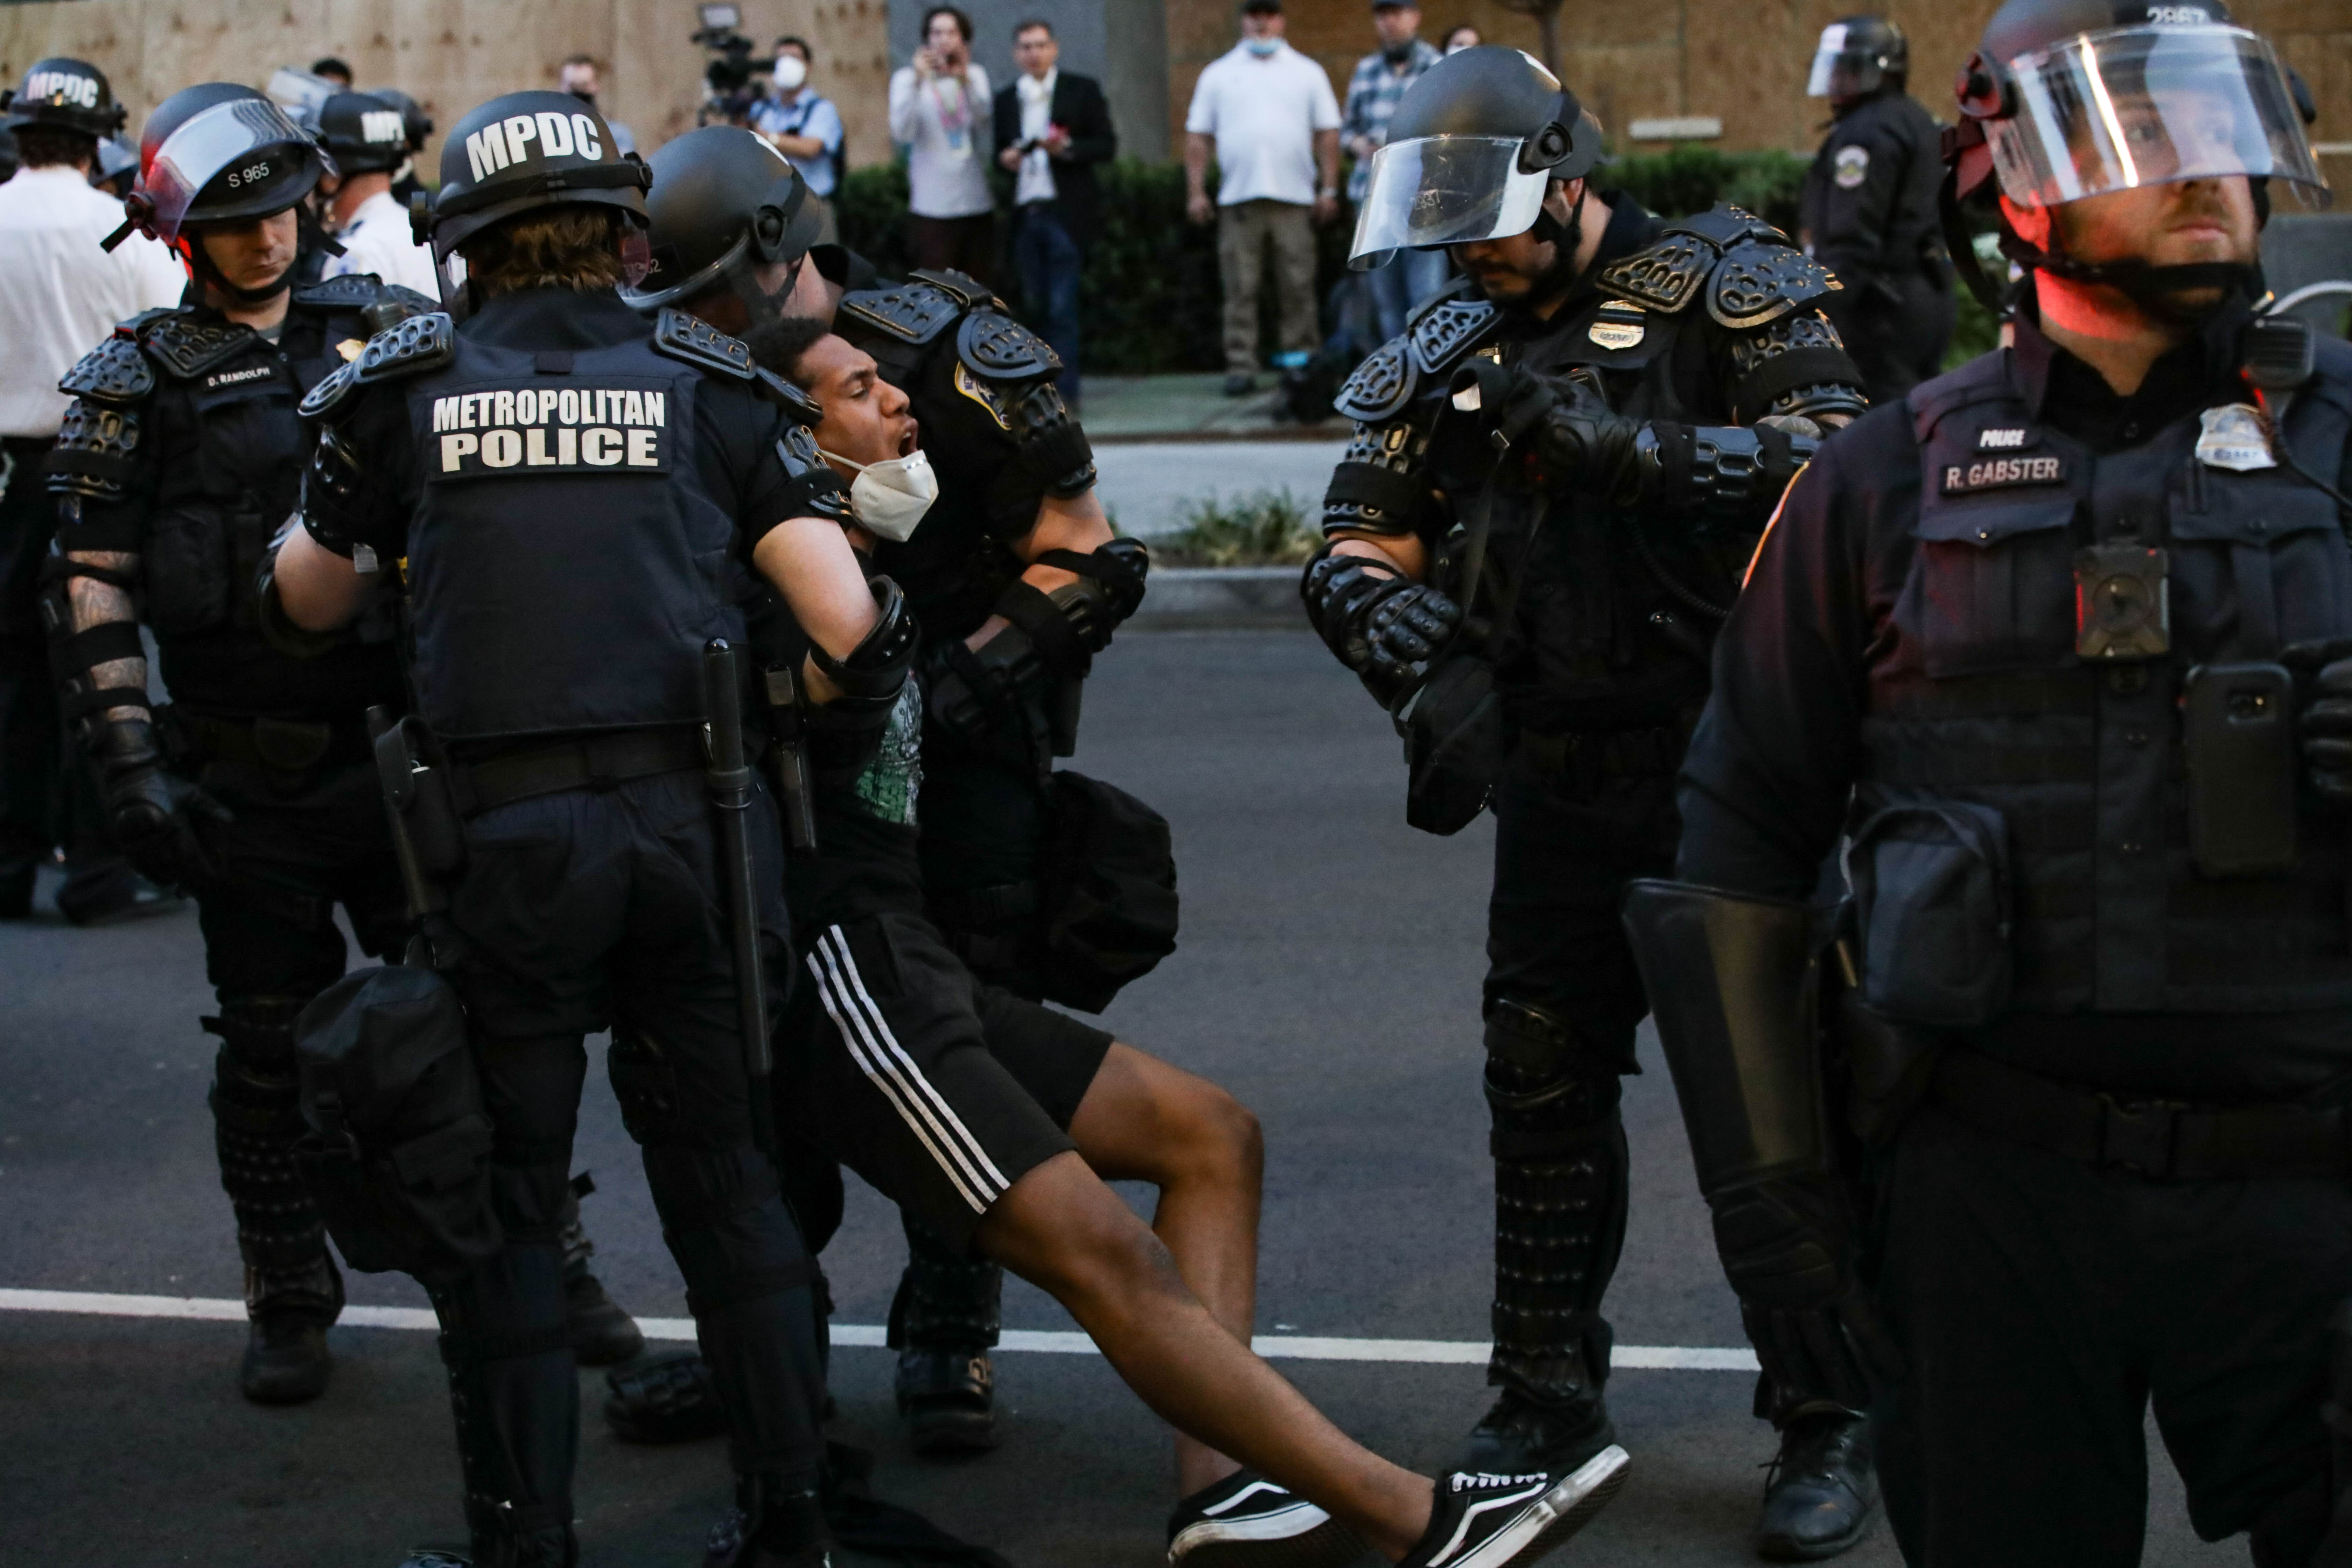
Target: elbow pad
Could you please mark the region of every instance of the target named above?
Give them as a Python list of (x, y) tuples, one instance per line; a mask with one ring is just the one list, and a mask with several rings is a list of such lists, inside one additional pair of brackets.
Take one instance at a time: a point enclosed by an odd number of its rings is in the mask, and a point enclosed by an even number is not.
[(1659, 422), (1643, 426), (1635, 438), (1634, 456), (1640, 509), (1688, 520), (1697, 535), (1759, 526), (1795, 474), (1818, 449), (1820, 440), (1769, 425), (1745, 426), (1696, 426)]
[(1054, 383), (1039, 383), (1013, 404), (1008, 413), (1010, 430), (1016, 443), (1017, 461), (1034, 483), (1050, 497), (1071, 500), (1092, 488), (1097, 478), (1089, 440)]
[(58, 672), (60, 716), (86, 750), (107, 727), (104, 713), (116, 707), (150, 710), (151, 700), (145, 687), (108, 687), (98, 677), (99, 667), (120, 660), (145, 658), (146, 653), (136, 621), (106, 621), (75, 631), (68, 584), (73, 577), (87, 577), (134, 594), (138, 584), (131, 574), (53, 554), (44, 562), (37, 609), (49, 647), (52, 669)]
[(1116, 626), (1131, 615), (1143, 597), (1150, 556), (1139, 541), (1118, 538), (1087, 554), (1057, 550), (1042, 552), (1035, 562), (1078, 574), (1079, 580), (1045, 594), (1021, 581), (1010, 585), (992, 608), (1009, 623), (975, 650), (954, 639), (934, 648), (928, 675), (929, 716), (944, 730), (990, 754), (1026, 759), (1053, 754), (1055, 725), (1040, 700), (1050, 682), (1080, 679), (1090, 670), (1092, 656), (1108, 645)]
[(874, 626), (856, 647), (837, 661), (811, 638), (808, 658), (843, 693), (818, 710), (844, 714), (886, 715), (898, 700), (911, 667), (919, 637), (918, 626), (898, 584), (887, 576), (877, 575), (866, 580), (879, 613)]

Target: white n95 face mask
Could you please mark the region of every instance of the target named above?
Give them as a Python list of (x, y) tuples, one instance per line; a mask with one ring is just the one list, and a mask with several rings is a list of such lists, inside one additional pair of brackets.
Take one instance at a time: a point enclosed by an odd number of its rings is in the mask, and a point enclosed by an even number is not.
[(925, 451), (918, 450), (908, 456), (866, 466), (827, 451), (821, 455), (857, 472), (850, 489), (853, 512), (858, 523), (877, 537), (898, 543), (908, 540), (938, 497), (938, 481)]
[(776, 57), (772, 67), (772, 80), (781, 90), (792, 90), (804, 84), (807, 75), (807, 65), (795, 55), (783, 54)]

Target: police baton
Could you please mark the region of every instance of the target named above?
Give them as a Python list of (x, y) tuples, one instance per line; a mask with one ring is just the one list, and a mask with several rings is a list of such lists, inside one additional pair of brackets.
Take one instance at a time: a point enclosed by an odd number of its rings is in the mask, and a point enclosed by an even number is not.
[(751, 1118), (755, 1142), (765, 1153), (773, 1153), (771, 1108), (765, 1103), (772, 1068), (770, 1025), (761, 971), (756, 870), (748, 821), (754, 775), (745, 755), (740, 689), (736, 649), (725, 639), (713, 639), (704, 647), (702, 669), (706, 713), (707, 784), (716, 812), (720, 861), (732, 944), (744, 1061), (751, 1089)]

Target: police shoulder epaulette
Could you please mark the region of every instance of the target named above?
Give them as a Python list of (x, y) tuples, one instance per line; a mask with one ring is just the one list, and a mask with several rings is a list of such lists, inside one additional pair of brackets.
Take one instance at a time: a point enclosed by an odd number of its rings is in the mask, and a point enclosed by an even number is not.
[(837, 313), (907, 343), (917, 345), (928, 344), (971, 307), (965, 297), (920, 274), (915, 279), (887, 289), (862, 289), (844, 295)]
[(740, 340), (720, 331), (689, 312), (665, 307), (656, 318), (652, 347), (664, 355), (719, 374), (747, 381), (754, 379), (755, 369), (749, 347)]
[(966, 310), (993, 307), (1001, 310), (1003, 307), (989, 287), (972, 276), (952, 268), (932, 269), (916, 268), (909, 271), (909, 278), (943, 290), (954, 298)]
[(128, 331), (125, 325), (75, 363), (58, 384), (59, 392), (91, 402), (119, 407), (138, 404), (152, 395), (156, 384), (152, 365)]
[(1370, 424), (1388, 417), (1409, 402), (1418, 383), (1406, 335), (1402, 335), (1388, 342), (1361, 362), (1334, 396), (1334, 410), (1351, 419)]
[(1706, 294), (1707, 312), (1720, 324), (1732, 330), (1748, 330), (1769, 323), (1843, 286), (1832, 271), (1782, 238), (1750, 238), (1730, 248), (1713, 268)]
[(763, 367), (754, 367), (754, 381), (762, 393), (790, 414), (800, 426), (813, 426), (824, 417), (822, 405), (808, 393)]
[(1412, 364), (1423, 375), (1433, 376), (1444, 373), (1454, 363), (1479, 342), (1498, 317), (1497, 308), (1487, 300), (1448, 299), (1422, 313), (1406, 332)]
[(1904, 397), (1917, 440), (1924, 444), (1942, 419), (1958, 410), (1980, 402), (2015, 397), (2005, 355), (2000, 350), (1980, 355), (1913, 387)]
[(448, 313), (435, 311), (409, 318), (371, 338), (358, 356), (319, 383), (303, 399), (298, 411), (305, 418), (320, 418), (330, 413), (351, 393), (362, 385), (403, 379), (441, 367), (455, 358), (455, 324)]
[(1668, 235), (1685, 234), (1703, 238), (1720, 250), (1727, 250), (1748, 239), (1790, 244), (1786, 234), (1744, 209), (1727, 203), (1666, 224), (1662, 232)]
[(1022, 380), (1055, 374), (1063, 367), (1058, 355), (1042, 338), (1008, 316), (992, 310), (980, 310), (967, 316), (958, 332), (957, 350), (961, 363), (975, 375), (989, 381)]
[(247, 326), (224, 320), (203, 321), (193, 311), (180, 310), (150, 321), (140, 331), (139, 343), (149, 357), (179, 380), (194, 379), (246, 347), (257, 336)]

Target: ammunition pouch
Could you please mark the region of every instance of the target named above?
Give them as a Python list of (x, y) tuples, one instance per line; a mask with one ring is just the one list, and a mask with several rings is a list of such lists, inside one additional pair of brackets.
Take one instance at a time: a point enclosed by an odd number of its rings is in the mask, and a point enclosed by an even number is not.
[(462, 1274), (499, 1250), (505, 1237), (492, 1207), (492, 1133), (457, 994), (443, 977), (430, 969), (389, 965), (349, 974), (305, 1006), (294, 1027), (304, 1131), (294, 1155), (331, 1236), (350, 1266), (364, 1272), (404, 1271), (428, 1284)]

